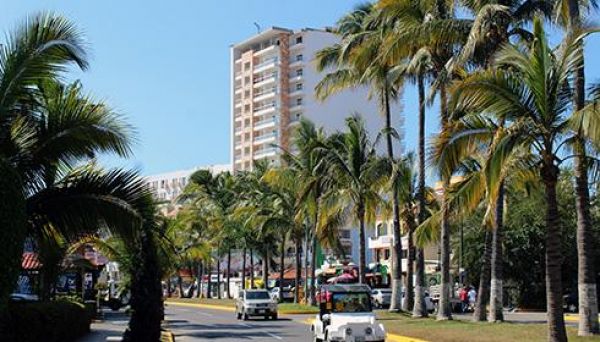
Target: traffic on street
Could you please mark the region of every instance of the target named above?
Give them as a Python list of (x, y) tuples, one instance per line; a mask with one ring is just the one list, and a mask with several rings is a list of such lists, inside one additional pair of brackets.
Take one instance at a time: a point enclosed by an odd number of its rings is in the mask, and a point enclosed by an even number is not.
[(261, 317), (251, 318), (245, 321), (237, 320), (234, 312), (214, 309), (203, 309), (180, 306), (170, 303), (166, 305), (165, 319), (170, 330), (174, 333), (176, 341), (221, 341), (225, 342), (254, 341), (282, 341), (291, 342), (310, 341), (312, 337), (309, 322), (313, 315), (302, 315), (282, 316), (275, 320), (266, 320)]

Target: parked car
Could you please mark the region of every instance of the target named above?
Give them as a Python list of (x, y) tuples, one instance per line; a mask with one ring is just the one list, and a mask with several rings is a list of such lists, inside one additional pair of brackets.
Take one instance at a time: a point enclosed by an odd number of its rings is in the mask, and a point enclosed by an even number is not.
[(262, 316), (266, 319), (271, 318), (275, 320), (278, 318), (278, 310), (277, 301), (272, 299), (270, 293), (266, 290), (242, 290), (235, 302), (236, 306), (236, 313), (237, 319), (247, 320), (253, 316)]
[(385, 339), (385, 330), (382, 324), (377, 323), (375, 315), (372, 310), (371, 297), (371, 289), (365, 285), (353, 284), (343, 285), (338, 284), (323, 286), (319, 292), (319, 313), (311, 326), (313, 333), (314, 341), (348, 341), (383, 342)]
[(376, 308), (383, 308), (388, 307), (391, 303), (391, 298), (392, 290), (389, 288), (376, 288), (378, 289), (373, 289), (371, 293), (371, 297), (373, 305)]
[[(435, 303), (432, 300), (428, 292), (425, 292), (425, 301), (426, 309), (429, 313), (433, 313), (435, 311), (436, 307)], [(403, 306), (406, 299), (405, 293), (403, 290), (402, 297), (402, 304)]]
[(39, 297), (38, 296), (34, 294), (20, 293), (12, 293), (10, 296), (10, 300), (16, 302), (31, 302), (38, 301)]
[[(391, 302), (391, 298), (392, 290), (389, 288), (380, 288), (378, 289), (373, 289), (371, 295), (373, 306), (376, 308), (386, 308), (390, 306)], [(432, 300), (428, 292), (425, 292), (425, 301), (427, 312), (431, 313), (435, 311), (435, 305)], [(404, 290), (402, 293), (402, 304), (403, 306), (406, 299), (405, 292)]]
[(272, 299), (277, 301), (280, 302), (280, 301), (293, 300), (294, 296), (293, 292), (288, 288), (289, 289), (284, 288), (283, 291), (283, 299), (280, 297), (282, 297), (279, 290), (279, 286), (271, 290), (270, 294)]

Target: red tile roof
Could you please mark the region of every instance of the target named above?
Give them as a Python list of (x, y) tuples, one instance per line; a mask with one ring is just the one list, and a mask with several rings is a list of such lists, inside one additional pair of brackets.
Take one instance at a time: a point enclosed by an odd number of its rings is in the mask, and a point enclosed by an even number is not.
[(41, 268), (42, 266), (41, 262), (39, 260), (37, 253), (29, 252), (25, 252), (22, 256), (22, 268), (25, 270), (36, 270)]

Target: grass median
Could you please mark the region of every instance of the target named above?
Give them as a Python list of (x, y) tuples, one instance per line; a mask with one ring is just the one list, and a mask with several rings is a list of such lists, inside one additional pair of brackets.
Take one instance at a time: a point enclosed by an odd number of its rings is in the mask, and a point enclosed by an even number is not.
[[(384, 312), (379, 312), (378, 318), (385, 326), (388, 333), (401, 335), (430, 341), (449, 342), (479, 341), (494, 342), (517, 341), (525, 341), (540, 342), (547, 341), (547, 328), (545, 324), (533, 323), (524, 324), (514, 323), (477, 323), (473, 322), (456, 320), (450, 321), (436, 321), (435, 318), (419, 319), (414, 319), (404, 314), (400, 314)], [(569, 341), (584, 341), (589, 342), (594, 341), (600, 341), (600, 337), (577, 337), (577, 328), (571, 327), (567, 327)]]

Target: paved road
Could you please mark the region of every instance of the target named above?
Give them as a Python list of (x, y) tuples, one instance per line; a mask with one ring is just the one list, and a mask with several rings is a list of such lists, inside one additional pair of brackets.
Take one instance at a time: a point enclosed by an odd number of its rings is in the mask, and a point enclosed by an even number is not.
[(233, 312), (190, 307), (183, 307), (167, 304), (165, 316), (169, 328), (175, 335), (176, 341), (233, 341), (237, 342), (244, 341), (280, 341), (301, 342), (310, 341), (312, 337), (310, 330), (310, 326), (302, 322), (308, 316), (281, 317), (276, 321), (259, 318), (246, 321), (237, 320)]

